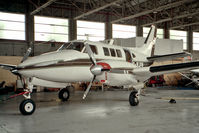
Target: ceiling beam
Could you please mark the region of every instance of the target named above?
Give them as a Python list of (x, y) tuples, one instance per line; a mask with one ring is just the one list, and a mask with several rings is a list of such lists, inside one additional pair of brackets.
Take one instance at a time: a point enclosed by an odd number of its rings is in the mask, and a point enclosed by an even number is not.
[(50, 0), (44, 4), (36, 9), (29, 14), (32, 15), (33, 15), (40, 11), (44, 8), (45, 8), (57, 0)]
[(141, 16), (145, 15), (150, 13), (157, 12), (168, 9), (175, 7), (187, 2), (191, 2), (194, 0), (181, 0), (176, 2), (175, 2), (161, 6), (153, 9), (144, 11), (133, 15), (128, 16), (123, 18), (117, 19), (112, 21), (111, 23), (116, 23), (122, 21), (131, 19)]
[(76, 20), (89, 15), (99, 11), (108, 7), (122, 0), (114, 0), (114, 1), (106, 4), (102, 6), (95, 9), (89, 11), (78, 16), (74, 18)]
[(179, 28), (184, 27), (195, 25), (199, 25), (199, 22), (195, 22), (193, 23), (186, 24), (175, 26), (169, 28), (171, 29), (175, 29)]
[(197, 28), (191, 31), (195, 32), (198, 32), (199, 30), (199, 28)]
[(141, 25), (144, 27), (149, 26), (155, 24), (161, 23), (169, 21), (176, 19), (185, 18), (183, 17), (193, 16), (199, 14), (199, 10), (193, 13), (190, 13), (177, 16), (173, 17), (171, 17), (163, 19), (149, 23)]

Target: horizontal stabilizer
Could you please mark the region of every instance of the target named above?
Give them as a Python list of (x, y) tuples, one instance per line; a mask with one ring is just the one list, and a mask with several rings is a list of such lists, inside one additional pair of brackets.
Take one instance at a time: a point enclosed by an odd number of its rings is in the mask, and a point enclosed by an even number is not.
[(176, 64), (162, 65), (158, 66), (144, 67), (137, 68), (133, 69), (132, 73), (136, 75), (137, 75), (137, 79), (142, 80), (140, 81), (144, 81), (146, 80), (152, 76), (160, 75), (162, 74), (166, 74), (170, 73), (183, 71), (187, 70), (191, 70), (199, 68), (199, 61), (197, 61), (193, 62), (181, 63)]
[(16, 68), (18, 66), (14, 65), (4, 64), (0, 64), (0, 68), (2, 68), (6, 70), (12, 70)]
[(149, 57), (147, 57), (147, 60), (152, 61), (161, 61), (170, 60), (174, 59), (179, 58), (190, 56), (191, 56), (191, 54), (187, 52), (180, 52), (182, 53), (169, 54), (165, 55), (161, 55)]

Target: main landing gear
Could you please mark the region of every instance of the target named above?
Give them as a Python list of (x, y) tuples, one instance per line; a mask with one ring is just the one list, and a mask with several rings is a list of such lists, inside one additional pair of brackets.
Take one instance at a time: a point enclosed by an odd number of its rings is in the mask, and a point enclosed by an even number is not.
[(129, 102), (131, 106), (137, 106), (139, 103), (139, 99), (142, 87), (143, 88), (144, 88), (144, 84), (142, 83), (140, 83), (134, 86), (133, 87), (134, 90), (130, 93), (129, 98)]
[(66, 87), (66, 88), (61, 89), (58, 94), (59, 99), (61, 99), (63, 101), (67, 101), (68, 100), (70, 96), (70, 92), (68, 88), (70, 87)]
[(129, 102), (131, 106), (137, 106), (139, 103), (138, 92), (136, 91), (132, 91), (129, 96)]

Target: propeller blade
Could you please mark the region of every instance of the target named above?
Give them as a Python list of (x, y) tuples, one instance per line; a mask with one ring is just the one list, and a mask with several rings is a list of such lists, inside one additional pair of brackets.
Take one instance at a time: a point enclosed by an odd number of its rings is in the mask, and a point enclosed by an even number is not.
[(21, 62), (24, 62), (29, 56), (32, 51), (32, 49), (33, 48), (29, 47), (23, 58)]
[(96, 77), (96, 75), (94, 75), (94, 76), (90, 82), (85, 92), (84, 91), (83, 99), (85, 99), (92, 85), (92, 84)]
[(92, 63), (94, 64), (92, 65), (96, 65), (96, 61), (94, 57), (94, 55), (90, 47), (87, 43), (85, 43), (85, 47), (88, 54)]
[(195, 82), (191, 82), (185, 85), (186, 86), (187, 86)]
[(187, 76), (186, 75), (179, 72), (178, 71), (179, 74), (192, 81), (192, 79)]

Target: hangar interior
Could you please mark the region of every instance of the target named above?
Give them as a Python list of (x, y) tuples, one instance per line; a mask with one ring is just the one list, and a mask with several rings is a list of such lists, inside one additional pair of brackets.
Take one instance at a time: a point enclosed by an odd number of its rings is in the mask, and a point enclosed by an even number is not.
[[(87, 0), (42, 0), (30, 0), (26, 1), (20, 0), (12, 0), (8, 2), (0, 2), (1, 7), (0, 11), (1, 15), (0, 40), (0, 55), (6, 57), (0, 59), (5, 63), (11, 64), (12, 63), (16, 64), (20, 63), (16, 60), (9, 62), (7, 58), (9, 56), (19, 56), (19, 58), (24, 55), (29, 47), (33, 48), (31, 56), (35, 56), (44, 53), (57, 50), (64, 42), (79, 39), (97, 41), (108, 40), (114, 38), (116, 44), (130, 46), (134, 46), (145, 39), (141, 37), (146, 37), (151, 25), (156, 25), (157, 29), (157, 35), (158, 39), (157, 42), (161, 41), (155, 50), (155, 54), (159, 55), (180, 52), (184, 50), (190, 52), (194, 61), (198, 59), (199, 42), (198, 11), (198, 0), (177, 0), (173, 1), (167, 0)], [(183, 40), (183, 46), (181, 45), (176, 47), (176, 42), (167, 42), (167, 40)], [(12, 77), (6, 75), (6, 81), (9, 82)], [(131, 39), (135, 37), (135, 41)], [(168, 39), (166, 40), (160, 41), (163, 39)]]
[[(60, 45), (58, 44), (75, 39), (86, 39), (88, 35), (88, 40), (96, 41), (114, 38), (128, 38), (138, 36), (142, 37), (142, 36), (146, 37), (148, 30), (147, 28), (154, 24), (158, 27), (158, 38), (175, 39), (183, 39), (183, 48), (189, 52), (193, 53), (197, 59), (197, 50), (199, 50), (197, 41), (199, 37), (198, 32), (198, 1), (194, 0), (132, 0), (74, 0), (49, 0), (51, 1), (43, 0), (30, 0), (26, 1), (20, 0), (12, 0), (8, 2), (0, 1), (1, 9), (1, 45), (0, 44), (1, 49), (0, 54), (10, 56), (23, 56), (29, 46), (33, 46), (34, 50), (32, 54), (36, 55), (57, 49)], [(44, 44), (49, 44), (48, 40), (51, 41), (50, 45), (41, 45)], [(87, 22), (97, 22), (95, 23), (85, 23)], [(4, 13), (12, 13), (10, 14), (2, 14)], [(18, 15), (14, 15), (13, 13), (17, 13)]]
[[(32, 47), (31, 57), (56, 50), (63, 44), (69, 41), (76, 40), (84, 40), (109, 42), (111, 38), (114, 39), (114, 45), (136, 47), (140, 42), (144, 42), (152, 24), (157, 27), (158, 45), (154, 55), (159, 55), (179, 53), (184, 51), (191, 53), (194, 61), (199, 59), (199, 0), (10, 0), (8, 1), (0, 1), (0, 63), (11, 64), (16, 65), (20, 63), (28, 48)], [(38, 109), (35, 114), (26, 118), (19, 115), (18, 105), (22, 97), (12, 99), (9, 101), (0, 101), (0, 119), (0, 132), (22, 133), (45, 132), (75, 132), (130, 132), (134, 131), (147, 133), (154, 132), (191, 132), (196, 133), (199, 129), (198, 125), (199, 121), (198, 106), (198, 90), (199, 82), (191, 81), (198, 84), (193, 90), (176, 89), (179, 79), (182, 83), (183, 74), (175, 73), (165, 74), (164, 77), (166, 87), (157, 88), (152, 85), (143, 92), (144, 97), (141, 99), (142, 104), (135, 108), (130, 107), (128, 103), (128, 91), (120, 88), (115, 91), (100, 92), (100, 91), (92, 92), (90, 97), (83, 102), (81, 98), (84, 92), (80, 91), (72, 94), (72, 99), (65, 103), (60, 102), (57, 98), (57, 92), (47, 93), (33, 93), (33, 98), (38, 105)], [(16, 86), (16, 80), (20, 78), (15, 76), (5, 70), (0, 70), (0, 82), (6, 81), (7, 85), (12, 85)], [(156, 64), (160, 65), (185, 62), (186, 58), (173, 60)], [(76, 90), (86, 89), (76, 84), (73, 84)], [(115, 90), (107, 86), (107, 90)], [(174, 102), (167, 103), (173, 98)], [(59, 121), (55, 124), (52, 119)], [(97, 88), (97, 84), (92, 85)], [(53, 92), (57, 89), (52, 88)], [(37, 86), (37, 90), (41, 89)], [(20, 120), (19, 124), (16, 120)], [(171, 104), (177, 102), (177, 104)]]

